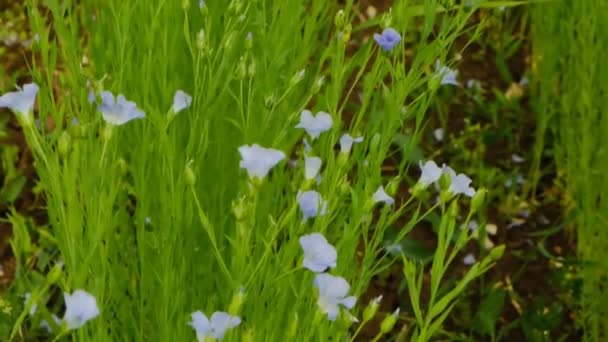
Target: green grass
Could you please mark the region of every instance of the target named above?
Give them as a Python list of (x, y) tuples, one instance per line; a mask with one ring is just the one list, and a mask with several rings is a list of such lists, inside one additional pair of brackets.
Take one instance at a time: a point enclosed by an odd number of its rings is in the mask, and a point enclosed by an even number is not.
[[(403, 43), (390, 53), (383, 52), (354, 20), (351, 0), (344, 7), (345, 23), (335, 19), (339, 8), (324, 1), (255, 1), (209, 2), (203, 13), (195, 3), (184, 9), (179, 1), (110, 1), (27, 2), (32, 30), (41, 36), (34, 48), (41, 58), (32, 64), (32, 79), (42, 87), (37, 99), (39, 121), (51, 118), (57, 127), (49, 132), (32, 125), (23, 126), (39, 178), (38, 188), (46, 201), (49, 228), (32, 231), (31, 222), (14, 211), (10, 218), (14, 231), (13, 245), (19, 272), (12, 290), (17, 295), (32, 292), (28, 305), (12, 316), (9, 339), (31, 339), (46, 334), (39, 326), (42, 319), (51, 322), (50, 313), (62, 316), (61, 291), (86, 290), (96, 297), (101, 316), (75, 331), (51, 325), (55, 339), (91, 341), (132, 340), (193, 341), (195, 334), (187, 324), (191, 312), (227, 311), (242, 318), (244, 323), (226, 335), (226, 340), (337, 340), (352, 339), (371, 317), (361, 318), (367, 303), (359, 303), (348, 315), (345, 311), (332, 323), (318, 310), (312, 272), (303, 269), (299, 236), (321, 231), (338, 251), (338, 267), (330, 273), (344, 277), (352, 286), (350, 294), (361, 297), (372, 279), (396, 261), (385, 254), (386, 232), (401, 219), (397, 242), (432, 212), (441, 214), (437, 230), (440, 242), (432, 267), (431, 299), (422, 297), (422, 265), (410, 260), (405, 266), (415, 318), (411, 338), (424, 342), (437, 333), (467, 285), (490, 268), (505, 249), (499, 247), (472, 267), (463, 279), (445, 286), (445, 271), (471, 237), (467, 230), (456, 230), (460, 210), (468, 222), (480, 204), (468, 211), (465, 198), (448, 199), (444, 186), (442, 206), (429, 206), (425, 197), (398, 200), (395, 206), (374, 206), (370, 198), (380, 184), (393, 196), (401, 184), (412, 188), (417, 181), (405, 175), (412, 162), (405, 158), (397, 163), (395, 175), (388, 177), (380, 171), (386, 159), (394, 153), (394, 136), (406, 134), (408, 143), (399, 147), (408, 154), (418, 142), (426, 111), (440, 86), (432, 72), (435, 60), (450, 61), (447, 51), (464, 30), (472, 9), (455, 8), (444, 15), (437, 1), (399, 2), (375, 24), (394, 27), (404, 36)], [(330, 112), (335, 125), (312, 144), (312, 153), (323, 160), (322, 182), (318, 186), (302, 179), (303, 131), (294, 128), (303, 109)], [(255, 143), (279, 149), (298, 162), (296, 169), (283, 160), (264, 181), (251, 183), (239, 165), (238, 146)], [(113, 127), (104, 122), (95, 105), (87, 103), (89, 87), (123, 94), (146, 112), (146, 118)], [(317, 189), (328, 202), (327, 214), (303, 223), (295, 195), (307, 189)], [(177, 88), (193, 95), (192, 107), (174, 117), (169, 111)], [(365, 137), (349, 155), (339, 154), (335, 147), (342, 133)], [(34, 266), (33, 234), (45, 248), (46, 261)], [(393, 329), (389, 320), (375, 332), (378, 340)], [(37, 315), (27, 315), (33, 303), (38, 305)]]
[[(11, 248), (17, 270), (11, 287), (0, 295), (0, 340), (101, 341), (193, 341), (197, 335), (188, 323), (193, 312), (225, 311), (243, 320), (226, 334), (224, 341), (356, 340), (432, 341), (514, 340), (549, 341), (582, 338), (589, 342), (606, 340), (606, 215), (607, 161), (604, 139), (608, 121), (601, 112), (608, 102), (606, 21), (608, 6), (601, 1), (472, 1), (473, 9), (449, 0), (395, 1), (390, 11), (377, 13), (352, 0), (340, 4), (321, 0), (208, 1), (202, 12), (197, 1), (46, 1), (30, 0), (0, 16), (0, 23), (22, 23), (0, 29), (0, 37), (15, 30), (22, 41), (38, 33), (40, 41), (12, 49), (0, 48), (0, 56), (10, 56), (0, 68), (0, 95), (32, 79), (40, 86), (33, 115), (45, 125), (29, 124), (20, 114), (0, 116), (1, 137), (14, 145), (1, 145), (3, 183), (0, 193), (1, 228), (12, 226)], [(358, 303), (332, 321), (320, 310), (313, 272), (304, 268), (300, 236), (320, 231), (337, 250), (337, 267), (326, 272), (346, 279)], [(425, 189), (418, 182), (420, 161), (444, 162), (471, 177), (479, 195), (450, 197), (446, 175)], [(97, 105), (89, 103), (90, 90), (99, 102), (103, 90), (123, 94), (145, 112), (145, 118), (114, 126), (104, 121)], [(63, 293), (83, 289), (95, 296), (101, 314), (74, 331), (63, 323), (53, 324), (52, 314), (62, 319), (66, 308)], [(287, 155), (263, 180), (253, 180), (240, 167), (239, 146), (255, 144), (279, 150)], [(303, 129), (295, 128), (304, 109), (328, 112), (334, 121), (331, 129), (312, 142)], [(317, 190), (327, 203), (327, 213), (305, 221), (296, 196), (306, 190)], [(388, 26), (402, 34), (402, 40), (392, 52), (382, 51), (372, 37)], [(459, 87), (440, 85), (435, 72), (435, 61), (458, 70)], [(317, 155), (322, 161), (320, 182), (305, 179), (304, 157)], [(179, 88), (193, 96), (192, 106), (176, 115), (172, 112), (173, 96)], [(349, 153), (340, 153), (339, 140), (344, 133), (363, 138)], [(396, 200), (394, 205), (375, 203), (371, 198), (380, 185)], [(565, 227), (576, 233), (577, 255), (573, 256)], [(21, 59), (27, 60), (27, 70), (4, 68)], [(465, 253), (478, 259), (472, 266), (462, 263)], [(435, 128), (443, 128), (443, 141), (433, 138)], [(480, 227), (474, 234), (463, 228), (474, 222)], [(381, 293), (386, 297), (381, 303), (368, 300)], [(27, 168), (29, 152), (33, 157), (33, 171)], [(519, 82), (524, 76), (530, 79), (529, 87)], [(466, 86), (474, 78), (479, 86)], [(50, 332), (40, 324), (50, 322)]]
[(571, 206), (573, 210), (583, 286), (580, 295), (580, 310), (577, 317), (586, 341), (601, 341), (608, 338), (608, 294), (605, 288), (608, 262), (608, 242), (606, 233), (608, 205), (605, 198), (608, 188), (608, 178), (605, 171), (608, 167), (608, 155), (606, 151), (606, 134), (608, 130), (608, 117), (603, 113), (608, 103), (608, 68), (604, 62), (608, 57), (608, 40), (606, 36), (608, 13), (608, 4), (603, 1), (570, 1), (538, 6), (533, 10), (535, 62), (539, 93), (538, 107), (539, 137), (544, 136), (548, 129), (558, 140), (555, 157), (564, 173), (571, 199)]

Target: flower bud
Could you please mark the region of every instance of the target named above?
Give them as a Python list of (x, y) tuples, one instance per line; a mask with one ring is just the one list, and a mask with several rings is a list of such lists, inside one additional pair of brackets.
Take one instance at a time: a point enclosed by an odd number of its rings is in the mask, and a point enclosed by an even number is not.
[(248, 71), (248, 75), (251, 79), (252, 78), (255, 76), (256, 70), (256, 64), (254, 59), (252, 58), (250, 62), (249, 66), (247, 70)]
[(371, 138), (369, 150), (372, 151), (378, 151), (380, 145), (381, 139), (381, 137), (379, 133), (375, 133), (373, 137)]
[(228, 34), (224, 41), (224, 43), (223, 45), (226, 50), (230, 50), (233, 47), (235, 38), (235, 32), (232, 32)]
[(305, 75), (305, 69), (301, 69), (293, 75), (289, 82), (289, 86), (292, 87), (299, 83), (301, 81), (302, 81)]
[(57, 150), (59, 154), (61, 157), (65, 157), (69, 153), (71, 142), (71, 138), (67, 131), (63, 131), (58, 140), (57, 146)]
[(342, 311), (338, 318), (338, 323), (343, 329), (347, 329), (353, 325), (353, 323), (357, 323), (360, 321), (348, 311), (344, 310), (345, 311)]
[(251, 50), (251, 49), (253, 45), (252, 38), (252, 34), (253, 33), (249, 32), (248, 33), (245, 40), (245, 45), (247, 49), (247, 50)]
[(229, 313), (232, 315), (239, 315), (241, 311), (242, 306), (245, 300), (246, 294), (244, 290), (245, 289), (241, 287), (233, 297), (229, 306)]
[(397, 308), (393, 313), (385, 317), (381, 324), (380, 331), (382, 334), (386, 334), (392, 331), (398, 319), (400, 308)]
[(382, 295), (379, 296), (371, 300), (367, 307), (365, 309), (363, 313), (363, 321), (366, 322), (372, 320), (375, 316), (378, 310), (379, 306), (380, 303), (382, 299)]
[(247, 206), (245, 202), (245, 196), (243, 196), (238, 199), (232, 201), (232, 212), (234, 215), (237, 221), (239, 221), (243, 220), (246, 216), (247, 210)]
[(344, 27), (345, 19), (345, 14), (343, 10), (341, 8), (336, 14), (334, 19), (334, 23), (337, 29), (339, 30), (343, 28)]
[(49, 272), (47, 276), (47, 280), (49, 284), (55, 284), (60, 278), (62, 276), (63, 262), (57, 262)]
[(264, 102), (265, 106), (269, 109), (273, 107), (276, 103), (276, 97), (274, 93), (269, 94), (264, 97)]
[(196, 178), (195, 174), (190, 165), (191, 165), (193, 161), (191, 160), (186, 166), (184, 172), (184, 178), (186, 185), (190, 186), (194, 186), (196, 183)]
[(190, 0), (182, 0), (182, 5), (181, 5), (183, 10), (186, 11), (188, 11), (190, 7)]
[(442, 191), (448, 191), (449, 187), (450, 189), (451, 181), (451, 177), (449, 173), (447, 172), (443, 172), (440, 177), (438, 183)]
[(400, 177), (398, 176), (396, 176), (386, 185), (385, 190), (388, 195), (393, 196), (397, 193), (400, 183)]
[(350, 193), (351, 187), (350, 181), (346, 175), (344, 175), (340, 180), (338, 185), (338, 189), (341, 194), (345, 194)]
[(504, 244), (496, 247), (491, 250), (488, 255), (488, 258), (490, 258), (490, 260), (495, 261), (499, 260), (504, 254), (505, 250), (505, 246)]
[(246, 77), (247, 73), (247, 68), (245, 59), (242, 56), (237, 64), (237, 65), (235, 73), (236, 73), (236, 78), (240, 80), (244, 79)]
[(449, 208), (448, 215), (449, 215), (454, 219), (456, 219), (458, 217), (459, 213), (459, 208), (458, 201), (453, 201)]
[(477, 190), (474, 196), (472, 197), (471, 202), (471, 214), (475, 213), (478, 210), (483, 206), (487, 197), (487, 193), (488, 193), (487, 189), (483, 188)]
[(410, 189), (410, 194), (414, 197), (420, 199), (424, 193), (426, 189), (426, 185), (425, 187), (422, 183), (419, 182), (415, 184), (413, 188)]
[(325, 81), (324, 76), (320, 76), (314, 83), (312, 87), (312, 93), (314, 94), (318, 93), (324, 84)]
[(206, 35), (204, 29), (202, 29), (197, 33), (196, 44), (197, 48), (202, 52), (206, 51), (208, 47), (207, 42)]
[(108, 141), (110, 140), (112, 136), (113, 126), (110, 124), (106, 124), (103, 129), (102, 134), (102, 139), (107, 142)]
[(201, 14), (204, 18), (208, 13), (208, 9), (204, 1), (205, 0), (199, 0), (199, 8), (201, 12)]
[(341, 39), (342, 43), (347, 44), (349, 41), (351, 37), (352, 31), (352, 26), (349, 22), (349, 24), (347, 24), (341, 32)]
[(289, 326), (286, 333), (286, 340), (289, 341), (293, 341), (297, 333), (298, 323), (298, 317), (297, 313), (296, 313), (291, 321), (290, 320)]

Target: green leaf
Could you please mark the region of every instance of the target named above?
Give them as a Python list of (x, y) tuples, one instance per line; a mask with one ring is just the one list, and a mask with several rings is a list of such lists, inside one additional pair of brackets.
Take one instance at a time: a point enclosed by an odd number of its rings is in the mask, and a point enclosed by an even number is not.
[(0, 191), (0, 199), (4, 202), (11, 203), (15, 201), (20, 195), (25, 184), (27, 180), (25, 176), (20, 174), (12, 179), (6, 182), (4, 186)]
[(429, 262), (433, 258), (434, 254), (433, 250), (429, 249), (417, 240), (406, 237), (400, 243), (403, 253), (409, 258), (418, 262), (425, 264)]
[(409, 162), (416, 163), (421, 160), (422, 160), (424, 155), (422, 151), (417, 144), (412, 141), (411, 136), (406, 135), (401, 133), (396, 133), (393, 137), (392, 143), (400, 148), (404, 158), (406, 158)]
[(486, 335), (491, 335), (494, 331), (496, 323), (503, 309), (506, 293), (503, 289), (498, 289), (493, 291), (488, 295), (484, 299), (481, 303), (479, 308), (473, 320), (472, 327), (478, 333)]

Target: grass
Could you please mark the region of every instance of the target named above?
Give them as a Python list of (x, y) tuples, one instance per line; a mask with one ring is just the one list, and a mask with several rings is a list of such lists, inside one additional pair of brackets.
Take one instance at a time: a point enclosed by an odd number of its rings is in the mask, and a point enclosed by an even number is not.
[[(599, 112), (605, 92), (600, 86), (603, 66), (588, 62), (605, 58), (605, 45), (586, 50), (581, 48), (599, 39), (601, 20), (570, 32), (591, 8), (588, 4), (540, 3), (530, 7), (512, 1), (474, 2), (472, 7), (439, 0), (401, 1), (378, 13), (362, 2), (329, 3), (320, 0), (207, 2), (202, 9), (196, 1), (29, 1), (25, 7), (30, 33), (39, 35), (28, 48), (28, 71), (0, 77), (0, 89), (33, 81), (40, 86), (33, 114), (41, 124), (28, 123), (23, 115), (6, 116), (8, 124), (19, 127), (31, 156), (36, 179), (15, 165), (24, 146), (2, 146), (4, 182), (0, 198), (12, 232), (11, 257), (17, 267), (11, 287), (0, 298), (0, 335), (9, 340), (195, 340), (195, 331), (189, 324), (192, 312), (224, 311), (241, 319), (240, 324), (226, 332), (225, 341), (294, 340), (426, 341), (439, 339), (459, 341), (515, 339), (546, 342), (579, 337), (570, 317), (576, 307), (578, 320), (587, 340), (602, 340), (602, 311), (584, 298), (600, 298), (602, 261), (601, 216), (602, 165), (601, 133), (605, 123)], [(344, 278), (357, 302), (352, 308), (342, 307), (335, 321), (328, 320), (326, 294), (314, 284), (319, 276), (304, 267), (301, 236), (320, 232), (337, 251), (337, 265), (326, 273)], [(451, 195), (448, 189), (455, 178), (444, 175), (428, 188), (419, 183), (419, 162), (433, 159), (470, 176), (477, 193), (472, 197)], [(239, 147), (255, 144), (279, 150), (286, 156), (264, 178), (253, 180), (241, 166)], [(104, 90), (123, 95), (145, 113), (145, 118), (114, 126), (104, 120), (98, 106)], [(68, 303), (61, 293), (83, 289), (95, 297), (100, 315), (73, 330), (62, 319)], [(297, 126), (305, 110), (329, 113), (334, 124), (315, 140)], [(403, 40), (391, 51), (383, 51), (372, 36), (387, 27), (397, 29)], [(570, 218), (561, 214), (564, 205), (573, 208), (578, 236), (578, 259), (571, 253), (566, 231)], [(318, 191), (323, 201), (310, 210), (324, 213), (306, 220), (299, 198), (304, 191)], [(460, 86), (441, 85), (435, 62), (457, 69)], [(178, 88), (193, 96), (190, 107), (176, 114), (171, 107)], [(305, 159), (312, 156), (321, 158), (320, 180), (305, 177)], [(344, 133), (364, 139), (348, 152), (341, 151), (339, 141)], [(374, 202), (374, 193), (382, 185), (395, 204)], [(476, 259), (465, 266), (463, 257)]]
[[(437, 85), (436, 76), (423, 72), (457, 37), (470, 12), (459, 11), (453, 16), (437, 19), (435, 2), (426, 1), (425, 30), (415, 34), (420, 40), (409, 70), (400, 67), (406, 62), (402, 47), (391, 54), (381, 52), (371, 40), (351, 56), (346, 54), (349, 19), (350, 4), (346, 5), (343, 19), (334, 19), (338, 10), (320, 1), (305, 3), (271, 2), (208, 4), (203, 14), (195, 5), (184, 9), (180, 3), (112, 2), (102, 5), (84, 2), (79, 5), (46, 3), (55, 36), (53, 40), (40, 8), (33, 2), (29, 7), (33, 30), (40, 33), (40, 61), (32, 69), (32, 79), (43, 85), (37, 101), (41, 123), (49, 116), (58, 125), (48, 134), (30, 125), (25, 134), (34, 153), (38, 173), (47, 204), (51, 235), (62, 264), (60, 277), (39, 282), (25, 275), (18, 286), (31, 292), (36, 304), (50, 300), (54, 285), (66, 292), (80, 287), (94, 294), (102, 310), (98, 323), (79, 330), (72, 336), (88, 340), (136, 339), (185, 340), (194, 336), (187, 324), (189, 312), (223, 310), (244, 318), (244, 326), (225, 338), (237, 340), (243, 338), (290, 339), (289, 334), (307, 334), (309, 339), (345, 338), (351, 324), (346, 317), (337, 325), (326, 321), (316, 309), (311, 275), (298, 266), (301, 255), (297, 237), (318, 230), (337, 246), (339, 261), (335, 273), (347, 278), (357, 296), (379, 270), (385, 231), (402, 213), (421, 206), (414, 200), (372, 213), (371, 195), (377, 186), (385, 184), (392, 194), (401, 178), (383, 179), (380, 171), (393, 137), (405, 124), (414, 123), (413, 140)], [(301, 168), (291, 169), (282, 164), (265, 180), (250, 182), (238, 168), (238, 146), (255, 143), (280, 149), (302, 163), (301, 130), (294, 129), (302, 109), (331, 112), (336, 123), (331, 131), (312, 143), (312, 153), (324, 161), (323, 182), (317, 187), (302, 180)], [(147, 113), (146, 119), (115, 127), (103, 123), (95, 107), (87, 103), (87, 81), (95, 88), (124, 93)], [(316, 187), (328, 203), (328, 214), (309, 223), (301, 220), (295, 194)], [(460, 288), (445, 295), (420, 323), (419, 338), (423, 341), (437, 329)], [(343, 131), (367, 138), (349, 155), (335, 153), (334, 147)], [(177, 116), (170, 112), (171, 97), (176, 89), (186, 89), (193, 97), (191, 108)], [(393, 9), (390, 20), (404, 33), (413, 22), (405, 3)], [(25, 332), (25, 310), (13, 326), (10, 339)], [(468, 278), (477, 277), (491, 265), (496, 256), (473, 268)], [(455, 216), (444, 215), (441, 231), (448, 229), (453, 236)], [(432, 267), (438, 276), (432, 292), (437, 292), (444, 264)], [(14, 250), (25, 251), (18, 243), (26, 228), (17, 229)], [(347, 107), (352, 116), (350, 127), (340, 121)], [(360, 94), (361, 104), (351, 100), (353, 90)], [(184, 23), (181, 30), (172, 29), (175, 22)], [(62, 124), (78, 118), (76, 127)], [(63, 70), (58, 80), (54, 75), (58, 67)], [(469, 238), (460, 234), (460, 246)], [(17, 215), (12, 218), (14, 226), (19, 228)], [(82, 66), (83, 55), (91, 64)], [(410, 227), (420, 218), (411, 217)], [(294, 325), (288, 331), (277, 327)], [(18, 266), (27, 262), (17, 257)], [(399, 171), (410, 164), (402, 162)]]
[(536, 23), (534, 36), (538, 49), (536, 55), (542, 96), (539, 100), (541, 128), (538, 133), (544, 136), (546, 129), (552, 129), (559, 142), (557, 159), (565, 173), (571, 198), (570, 206), (573, 210), (581, 269), (582, 289), (578, 321), (584, 332), (585, 340), (600, 341), (608, 337), (608, 327), (605, 320), (608, 297), (604, 288), (606, 277), (606, 235), (604, 229), (606, 222), (606, 204), (604, 198), (608, 183), (603, 171), (607, 167), (608, 161), (604, 148), (604, 135), (608, 128), (608, 122), (602, 112), (608, 101), (605, 82), (608, 72), (604, 65), (595, 62), (606, 58), (608, 41), (602, 34), (606, 28), (605, 22), (606, 4), (600, 1), (583, 3), (561, 3), (535, 9)]

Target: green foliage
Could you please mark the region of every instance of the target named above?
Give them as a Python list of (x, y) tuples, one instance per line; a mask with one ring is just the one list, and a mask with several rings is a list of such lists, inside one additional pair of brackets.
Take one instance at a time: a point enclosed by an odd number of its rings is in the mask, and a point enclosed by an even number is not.
[(496, 323), (503, 309), (506, 296), (506, 291), (501, 289), (497, 289), (490, 292), (483, 300), (480, 304), (472, 323), (472, 329), (481, 334), (494, 336)]
[(602, 110), (608, 105), (608, 66), (600, 61), (608, 59), (608, 38), (605, 34), (607, 29), (608, 5), (605, 1), (567, 2), (557, 2), (536, 7), (533, 11), (535, 59), (539, 99), (536, 104), (539, 124), (537, 132), (537, 165), (540, 159), (544, 135), (552, 132), (557, 138), (558, 146), (555, 157), (565, 175), (572, 200), (569, 204), (575, 215), (579, 257), (583, 263), (583, 287), (580, 299), (581, 310), (577, 320), (584, 330), (586, 341), (602, 341), (608, 336), (608, 326), (606, 319), (608, 312), (608, 294), (605, 285), (608, 274), (608, 236), (605, 232), (608, 208), (606, 197), (608, 189), (608, 178), (604, 172), (608, 167), (608, 154), (605, 149), (608, 130), (608, 118)]
[[(252, 0), (210, 1), (200, 10), (197, 1), (51, 1), (27, 0), (27, 16), (20, 5), (0, 16), (0, 36), (18, 31), (19, 49), (0, 47), (0, 57), (14, 57), (29, 48), (36, 56), (23, 69), (6, 74), (0, 65), (0, 90), (4, 93), (25, 78), (40, 84), (35, 115), (44, 128), (22, 125), (38, 178), (34, 190), (20, 164), (22, 147), (2, 146), (3, 181), (0, 202), (10, 210), (5, 221), (13, 230), (11, 245), (18, 269), (12, 287), (0, 296), (0, 339), (97, 341), (120, 340), (194, 340), (195, 333), (188, 324), (192, 311), (226, 311), (243, 319), (241, 325), (227, 334), (226, 341), (363, 340), (429, 341), (439, 338), (456, 341), (501, 340), (520, 335), (531, 341), (561, 340), (573, 331), (563, 329), (578, 298), (582, 314), (576, 316), (589, 341), (605, 337), (605, 233), (606, 156), (603, 139), (608, 123), (598, 109), (606, 106), (606, 67), (595, 62), (606, 58), (602, 15), (581, 25), (577, 22), (606, 6), (597, 2), (562, 3), (547, 1), (528, 7), (528, 1), (480, 1), (423, 0), (395, 1), (389, 12), (374, 14), (358, 2)], [(319, 292), (313, 285), (314, 274), (303, 269), (299, 236), (320, 231), (338, 251), (337, 267), (327, 272), (346, 278), (359, 302), (350, 310), (343, 308), (334, 323), (319, 309)], [(566, 180), (578, 234), (580, 262), (551, 247), (571, 218), (540, 228), (532, 223), (504, 231), (504, 222), (527, 210), (547, 200), (540, 192), (555, 169), (546, 157), (555, 157)], [(446, 162), (472, 177), (474, 186), (492, 189), (484, 198), (451, 197), (448, 176), (428, 188), (416, 183), (419, 161)], [(52, 318), (65, 312), (63, 293), (83, 288), (96, 296), (101, 315), (73, 332)], [(145, 112), (147, 117), (114, 127), (103, 120), (96, 104), (88, 103), (90, 91), (98, 103), (103, 90), (123, 94)], [(238, 147), (255, 143), (280, 150), (288, 156), (263, 179), (249, 179), (240, 166)], [(329, 112), (333, 127), (313, 142), (296, 126), (303, 109)], [(327, 214), (304, 222), (296, 196), (305, 190), (317, 190), (327, 202)], [(381, 51), (371, 35), (391, 26), (402, 34), (402, 42), (392, 52)], [(460, 87), (442, 86), (435, 72), (435, 61), (459, 71)], [(305, 156), (321, 157), (321, 182), (303, 178)], [(526, 58), (528, 30), (533, 32), (532, 70), (511, 71), (513, 59)], [(177, 88), (194, 96), (190, 107), (176, 115), (170, 107)], [(337, 152), (342, 133), (365, 138), (348, 153)], [(372, 194), (381, 184), (396, 201), (392, 207), (373, 203)], [(524, 148), (531, 129), (537, 129), (532, 159)], [(504, 254), (505, 271), (484, 275)], [(23, 211), (19, 200), (24, 190), (36, 200)], [(390, 298), (390, 306), (381, 301), (361, 302), (370, 293)], [(529, 75), (536, 97), (527, 98), (528, 88), (519, 78)], [(479, 260), (468, 266), (461, 262), (465, 251)], [(0, 138), (6, 138), (7, 116), (0, 118)], [(442, 140), (426, 133), (440, 127), (446, 135)], [(529, 282), (541, 277), (543, 286), (530, 290)], [(474, 219), (480, 224), (476, 232), (465, 228)], [(504, 154), (519, 153), (524, 161), (516, 162)], [(530, 104), (536, 113), (535, 122), (528, 121)], [(40, 41), (30, 41), (28, 31), (38, 33)]]
[[(41, 38), (33, 47), (40, 57), (32, 62), (32, 78), (41, 88), (37, 98), (39, 121), (56, 123), (49, 132), (21, 120), (39, 179), (38, 187), (46, 200), (49, 228), (32, 235), (29, 221), (14, 212), (10, 219), (14, 229), (13, 246), (20, 271), (13, 289), (20, 295), (31, 292), (29, 303), (14, 321), (9, 340), (23, 334), (46, 334), (39, 326), (44, 318), (54, 336), (86, 341), (133, 340), (191, 340), (195, 334), (187, 324), (190, 312), (228, 311), (243, 318), (242, 326), (227, 334), (225, 340), (290, 340), (294, 335), (304, 340), (354, 339), (351, 328), (363, 309), (343, 310), (337, 322), (330, 322), (319, 310), (310, 272), (302, 270), (302, 252), (297, 238), (312, 232), (322, 232), (338, 251), (338, 267), (330, 273), (344, 277), (352, 286), (351, 293), (358, 297), (365, 291), (373, 277), (382, 271), (386, 231), (409, 212), (406, 227), (393, 239), (400, 242), (427, 214), (418, 216), (422, 203), (416, 198), (392, 206), (375, 207), (371, 197), (380, 184), (393, 196), (413, 158), (402, 158), (395, 167), (398, 177), (386, 178), (381, 168), (398, 144), (407, 156), (416, 151), (425, 114), (440, 84), (430, 71), (436, 60), (445, 61), (450, 47), (460, 35), (474, 11), (458, 7), (447, 10), (433, 0), (396, 3), (381, 24), (397, 28), (406, 41), (391, 52), (383, 52), (372, 39), (364, 39), (364, 26), (358, 28), (351, 0), (342, 9), (325, 1), (256, 1), (206, 2), (204, 9), (178, 1), (31, 1), (27, 2), (30, 26)], [(446, 269), (470, 237), (467, 232), (455, 236), (455, 216), (441, 215), (440, 244), (433, 260), (433, 300), (421, 329), (427, 339), (436, 334), (465, 287), (487, 270), (505, 249), (498, 247), (472, 268), (452, 292), (441, 287)], [(332, 114), (333, 128), (313, 142), (310, 153), (323, 159), (323, 178), (319, 186), (302, 179), (303, 131), (295, 128), (303, 108)], [(295, 169), (281, 163), (263, 180), (249, 180), (239, 166), (238, 146), (255, 143), (279, 149), (298, 162)], [(62, 314), (61, 293), (84, 289), (96, 297), (101, 316), (73, 332), (54, 324), (50, 314)], [(90, 90), (99, 102), (102, 89), (123, 94), (146, 113), (146, 118), (115, 127), (103, 121), (96, 105), (87, 102)], [(299, 191), (316, 188), (328, 202), (326, 215), (303, 222), (296, 198)], [(345, 132), (366, 138), (347, 155), (333, 149)], [(173, 95), (179, 88), (192, 95), (192, 106), (177, 115), (171, 110)], [(391, 331), (400, 318), (396, 313), (383, 324), (377, 338)], [(33, 258), (35, 238), (48, 252)], [(407, 272), (422, 274), (423, 268), (408, 261)], [(449, 199), (453, 208), (464, 200), (458, 197)], [(33, 302), (38, 305), (37, 313), (29, 314)], [(459, 245), (448, 255), (453, 240)], [(352, 41), (358, 50), (348, 53)]]

